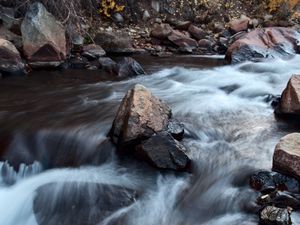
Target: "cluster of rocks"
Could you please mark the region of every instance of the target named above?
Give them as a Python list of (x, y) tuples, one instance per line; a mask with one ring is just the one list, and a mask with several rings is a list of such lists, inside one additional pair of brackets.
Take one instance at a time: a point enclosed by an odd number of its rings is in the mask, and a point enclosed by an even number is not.
[(181, 171), (188, 170), (191, 164), (191, 161), (187, 155), (187, 149), (179, 142), (183, 139), (184, 131), (184, 127), (182, 123), (172, 118), (172, 113), (170, 107), (152, 94), (151, 92), (141, 85), (137, 84), (133, 89), (129, 90), (123, 99), (115, 118), (109, 135), (112, 141), (118, 148), (120, 152), (133, 155), (143, 159), (148, 162), (153, 166), (162, 169), (167, 169)]
[(15, 18), (13, 9), (1, 7), (0, 16), (2, 22), (0, 26), (0, 74), (4, 75), (25, 74), (32, 69), (49, 68), (72, 68), (96, 70), (101, 69), (113, 75), (120, 77), (124, 77), (145, 74), (143, 68), (133, 58), (125, 58), (118, 63), (114, 61), (109, 57), (105, 57), (107, 52), (111, 53), (114, 51), (121, 52), (119, 51), (128, 52), (133, 51), (132, 43), (125, 38), (118, 38), (116, 35), (110, 36), (100, 33), (95, 37), (96, 43), (92, 44), (84, 45), (83, 40), (76, 43), (71, 40), (73, 36), (68, 33), (63, 25), (55, 19), (55, 17), (47, 11), (43, 4), (37, 2), (31, 5), (24, 18)]
[[(258, 172), (250, 177), (250, 186), (256, 190), (261, 192), (261, 196), (257, 199), (257, 203), (261, 206), (260, 215), (261, 224), (287, 225), (292, 224), (291, 217), (292, 210), (296, 211), (300, 210), (300, 133), (292, 133), (283, 137), (276, 146), (273, 156), (273, 172), (265, 171)], [(300, 105), (299, 99), (300, 95), (300, 75), (293, 75), (290, 79), (278, 103), (277, 104), (275, 112), (278, 114), (284, 114), (289, 116), (293, 116), (298, 118)]]

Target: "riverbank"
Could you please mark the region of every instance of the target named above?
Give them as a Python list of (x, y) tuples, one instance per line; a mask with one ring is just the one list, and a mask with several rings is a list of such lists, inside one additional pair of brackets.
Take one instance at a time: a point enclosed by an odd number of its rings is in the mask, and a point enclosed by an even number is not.
[[(81, 16), (77, 14), (77, 20), (70, 15), (63, 20), (63, 16), (53, 9), (53, 5), (27, 2), (21, 8), (15, 3), (3, 2), (0, 8), (0, 32), (1, 46), (0, 71), (2, 75), (17, 74), (24, 74), (37, 69), (76, 69), (99, 70), (105, 71), (115, 76), (127, 77), (143, 74), (143, 70), (138, 63), (126, 58), (121, 63), (113, 61), (110, 57), (117, 56), (129, 56), (135, 54), (145, 54), (162, 57), (171, 57), (175, 55), (227, 55), (226, 59), (230, 62), (235, 61), (255, 60), (256, 55), (262, 58), (273, 57), (288, 57), (298, 53), (297, 43), (299, 26), (297, 22), (297, 4), (291, 9), (281, 10), (283, 6), (278, 7), (279, 12), (270, 9), (270, 5), (264, 2), (258, 3), (237, 1), (225, 4), (221, 1), (198, 3), (193, 7), (192, 3), (180, 5), (176, 11), (177, 2), (168, 4), (156, 1), (147, 2), (142, 0), (135, 6), (131, 4), (120, 6), (116, 5), (106, 13), (97, 10), (105, 6), (97, 4), (90, 6), (90, 11), (81, 12)], [(227, 49), (231, 46), (238, 46), (246, 40), (246, 50), (242, 49), (236, 59), (231, 59), (231, 55), (235, 48)], [(273, 54), (269, 54), (270, 44), (274, 50)], [(244, 57), (245, 51), (249, 52), (250, 47), (250, 55)], [(277, 27), (289, 27), (285, 31)], [(261, 46), (260, 50), (255, 49), (255, 45)], [(266, 44), (266, 39), (272, 40)], [(283, 50), (279, 47), (284, 44)]]

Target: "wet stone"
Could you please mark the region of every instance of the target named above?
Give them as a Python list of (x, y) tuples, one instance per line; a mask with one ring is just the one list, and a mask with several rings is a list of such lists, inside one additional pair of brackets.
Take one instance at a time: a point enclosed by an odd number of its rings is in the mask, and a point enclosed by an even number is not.
[(174, 139), (179, 140), (179, 141), (183, 139), (184, 131), (184, 124), (175, 119), (171, 119), (168, 124), (167, 127), (167, 132), (171, 134), (172, 135)]
[(270, 193), (276, 189), (284, 191), (285, 190), (290, 191), (288, 192), (298, 193), (299, 191), (299, 182), (294, 178), (286, 176), (276, 172), (263, 171), (253, 174), (250, 178), (250, 186), (254, 189), (262, 192), (267, 194)]
[(288, 209), (283, 209), (271, 206), (266, 206), (260, 213), (260, 224), (263, 225), (288, 225), (292, 224), (291, 221), (290, 214), (290, 210)]

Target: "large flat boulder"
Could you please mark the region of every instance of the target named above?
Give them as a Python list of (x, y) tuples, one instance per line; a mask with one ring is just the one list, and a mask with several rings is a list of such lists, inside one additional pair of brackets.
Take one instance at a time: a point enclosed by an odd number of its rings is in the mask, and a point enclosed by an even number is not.
[(246, 61), (259, 61), (265, 59), (288, 58), (293, 56), (299, 52), (300, 33), (295, 30), (290, 28), (276, 27), (272, 27), (268, 28), (262, 28), (256, 29), (242, 36), (231, 44), (227, 51), (226, 55), (226, 59), (232, 63), (238, 63)]
[(30, 65), (37, 67), (50, 66), (57, 66), (61, 64), (66, 58), (67, 54), (67, 48), (66, 41), (65, 30), (61, 23), (56, 20), (53, 15), (49, 13), (43, 5), (43, 4), (37, 2), (32, 4), (26, 14), (21, 26), (21, 30), (23, 39), (23, 47), (24, 53)]
[(293, 75), (290, 79), (287, 85), (287, 86), (283, 92), (281, 97), (279, 107), (278, 106), (279, 113), (290, 114), (300, 114), (300, 75)]
[(159, 132), (165, 129), (171, 116), (171, 110), (169, 106), (156, 97), (148, 90), (144, 86), (137, 84), (135, 87), (128, 91), (123, 99), (116, 116), (111, 129), (110, 134), (113, 142), (119, 146), (124, 146), (141, 140), (150, 137), (155, 133)]
[(10, 42), (4, 39), (0, 39), (0, 73), (4, 75), (24, 74), (26, 74), (25, 65), (22, 61), (20, 54), (14, 45)]
[(103, 220), (117, 211), (134, 203), (137, 196), (137, 192), (131, 189), (116, 185), (95, 183), (79, 182), (66, 182), (62, 183), (54, 183), (46, 184), (37, 189), (33, 204), (33, 210), (37, 221), (39, 225), (55, 225), (59, 224), (64, 225), (95, 225), (100, 224)]
[(292, 133), (282, 138), (276, 146), (275, 151), (273, 157), (273, 170), (280, 172), (282, 172), (288, 175), (296, 177), (299, 181), (300, 177), (300, 133)]

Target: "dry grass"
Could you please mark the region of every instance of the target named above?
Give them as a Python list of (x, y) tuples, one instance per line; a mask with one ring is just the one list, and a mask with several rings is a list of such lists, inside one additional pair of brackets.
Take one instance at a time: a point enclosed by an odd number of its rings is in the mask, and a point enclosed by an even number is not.
[(15, 1), (14, 4), (16, 8), (21, 15), (25, 14), (28, 8), (33, 2), (38, 2), (36, 1), (43, 3), (50, 12), (54, 15), (64, 24), (68, 23), (69, 22), (74, 23), (78, 23), (85, 18), (88, 14), (92, 15), (96, 10), (97, 5), (97, 1), (95, 0), (13, 0), (11, 1)]

